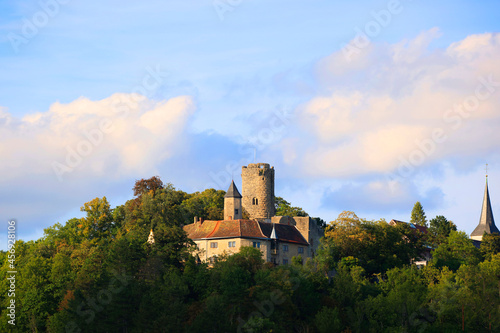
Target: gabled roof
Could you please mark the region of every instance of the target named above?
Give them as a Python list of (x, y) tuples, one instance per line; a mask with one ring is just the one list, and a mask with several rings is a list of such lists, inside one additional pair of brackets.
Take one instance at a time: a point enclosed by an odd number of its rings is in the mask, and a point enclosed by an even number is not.
[(487, 178), (486, 183), (483, 199), (482, 209), (479, 223), (478, 225), (471, 234), (471, 236), (482, 236), (485, 232), (489, 234), (494, 233), (500, 233), (498, 229), (495, 224), (490, 201)]
[(249, 238), (270, 239), (274, 225), (276, 237), (278, 241), (301, 244), (307, 246), (308, 244), (300, 232), (295, 226), (280, 224), (263, 222), (259, 222), (255, 220), (247, 220), (242, 219), (238, 220), (206, 221), (202, 223), (198, 222), (184, 226), (184, 230), (188, 235), (188, 237), (194, 240), (207, 239), (232, 238)]
[(275, 223), (258, 222), (263, 233), (267, 238), (271, 238), (273, 231), (273, 226), (277, 241), (287, 242), (308, 245), (308, 242), (304, 238), (300, 232), (295, 226), (291, 225)]
[(426, 234), (429, 232), (427, 227), (414, 224), (415, 223), (401, 221), (393, 219), (388, 223), (392, 225), (401, 224), (408, 224), (410, 227), (411, 228), (417, 231), (419, 231), (425, 234)]
[(224, 197), (227, 198), (242, 198), (242, 197), (233, 181), (232, 181), (227, 192), (226, 193)]
[(187, 233), (189, 238), (194, 240), (198, 239), (217, 238), (235, 238), (239, 237), (248, 238), (265, 238), (264, 234), (261, 231), (256, 221), (250, 220), (242, 220), (203, 221), (202, 223), (198, 222), (184, 226), (184, 229)]

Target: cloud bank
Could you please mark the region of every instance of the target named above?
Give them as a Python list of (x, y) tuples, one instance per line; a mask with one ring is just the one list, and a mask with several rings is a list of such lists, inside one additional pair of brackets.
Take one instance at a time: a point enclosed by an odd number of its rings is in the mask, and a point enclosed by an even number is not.
[(298, 109), (305, 130), (314, 136), (313, 147), (305, 154), (305, 167), (311, 174), (332, 177), (349, 177), (372, 173), (397, 173), (402, 164), (407, 163), (414, 167), (426, 166), (450, 157), (475, 158), (495, 151), (500, 134), (497, 129), (500, 124), (500, 57), (500, 34), (471, 35), (463, 40), (452, 44), (446, 49), (431, 49), (429, 44), (440, 35), (438, 29), (431, 29), (412, 39), (393, 44), (374, 44), (364, 49), (349, 62), (340, 50), (319, 61), (316, 70), (320, 93)]

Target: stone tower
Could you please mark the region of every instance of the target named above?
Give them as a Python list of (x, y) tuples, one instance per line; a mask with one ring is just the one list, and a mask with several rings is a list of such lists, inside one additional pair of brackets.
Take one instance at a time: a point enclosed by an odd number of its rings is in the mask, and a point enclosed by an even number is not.
[(242, 192), (243, 196), (242, 205), (249, 215), (251, 219), (264, 219), (273, 217), (275, 213), (274, 198), (274, 187), (275, 171), (273, 167), (266, 163), (257, 163), (242, 167)]
[(224, 220), (238, 219), (242, 219), (242, 197), (233, 181), (232, 181), (226, 194), (224, 198)]

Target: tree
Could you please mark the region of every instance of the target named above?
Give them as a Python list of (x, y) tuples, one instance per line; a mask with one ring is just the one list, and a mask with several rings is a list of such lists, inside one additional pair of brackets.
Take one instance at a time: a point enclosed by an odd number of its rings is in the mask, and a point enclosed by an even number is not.
[(493, 233), (491, 234), (484, 233), (481, 244), (480, 249), (480, 250), (483, 255), (487, 260), (491, 259), (492, 256), (497, 254), (500, 253), (500, 234)]
[(427, 284), (420, 271), (414, 267), (405, 267), (403, 268), (395, 268), (387, 271), (387, 278), (379, 282), (378, 288), (383, 292), (376, 297), (365, 301), (370, 322), (370, 328), (378, 332), (424, 332), (428, 324), (424, 318), (419, 318), (425, 314), (425, 307), (427, 292)]
[(308, 216), (308, 215), (302, 208), (298, 207), (292, 207), (290, 203), (282, 198), (280, 197), (275, 197), (275, 207), (276, 213), (275, 211), (276, 216), (303, 216), (301, 217)]
[(423, 226), (427, 226), (427, 221), (425, 213), (423, 207), (419, 201), (417, 201), (414, 206), (411, 213), (411, 217), (410, 222), (417, 225)]
[(332, 269), (331, 264), (342, 260), (346, 257), (358, 258), (360, 264), (368, 274), (382, 273), (391, 268), (410, 264), (411, 259), (417, 257), (423, 250), (422, 234), (413, 232), (408, 225), (396, 226), (389, 225), (385, 220), (373, 221), (367, 221), (359, 218), (352, 212), (345, 211), (334, 221), (326, 227), (325, 236), (322, 240), (322, 248), (318, 255), (318, 260), (331, 267), (323, 267), (327, 270)]
[(87, 216), (80, 219), (81, 224), (79, 225), (82, 235), (89, 240), (106, 238), (110, 235), (113, 224), (113, 217), (109, 202), (107, 201), (106, 197), (101, 198), (96, 198), (91, 201), (86, 203), (81, 207), (81, 211), (86, 212)]
[(440, 268), (445, 266), (454, 271), (456, 271), (462, 264), (473, 265), (477, 265), (481, 260), (481, 256), (479, 251), (473, 244), (466, 233), (462, 231), (451, 231), (449, 236), (444, 243), (440, 244), (432, 253), (433, 258), (432, 262), (436, 267)]
[(207, 189), (202, 192), (198, 192), (188, 195), (188, 198), (182, 202), (182, 208), (186, 211), (189, 220), (185, 222), (190, 224), (193, 220), (193, 217), (197, 217), (209, 220), (222, 220), (224, 217), (224, 199), (225, 191), (217, 190), (213, 189)]
[(153, 192), (154, 196), (155, 192), (159, 190), (164, 188), (164, 185), (159, 176), (153, 176), (152, 178), (146, 179), (137, 180), (133, 188), (134, 194), (134, 196), (139, 197), (143, 194), (146, 193)]
[(434, 218), (430, 220), (430, 224), (429, 231), (432, 243), (436, 245), (436, 246), (444, 242), (449, 235), (451, 231), (456, 231), (457, 229), (456, 225), (451, 221), (447, 220), (445, 216), (439, 215)]

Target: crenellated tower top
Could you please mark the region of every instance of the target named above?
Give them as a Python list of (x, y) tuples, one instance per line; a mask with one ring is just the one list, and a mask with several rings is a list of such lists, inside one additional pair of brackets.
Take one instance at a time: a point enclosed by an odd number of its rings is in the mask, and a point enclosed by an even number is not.
[(251, 218), (262, 219), (269, 219), (274, 216), (275, 212), (274, 199), (274, 192), (275, 172), (274, 168), (267, 163), (252, 163), (247, 166), (242, 166), (242, 203), (243, 207), (247, 212)]

